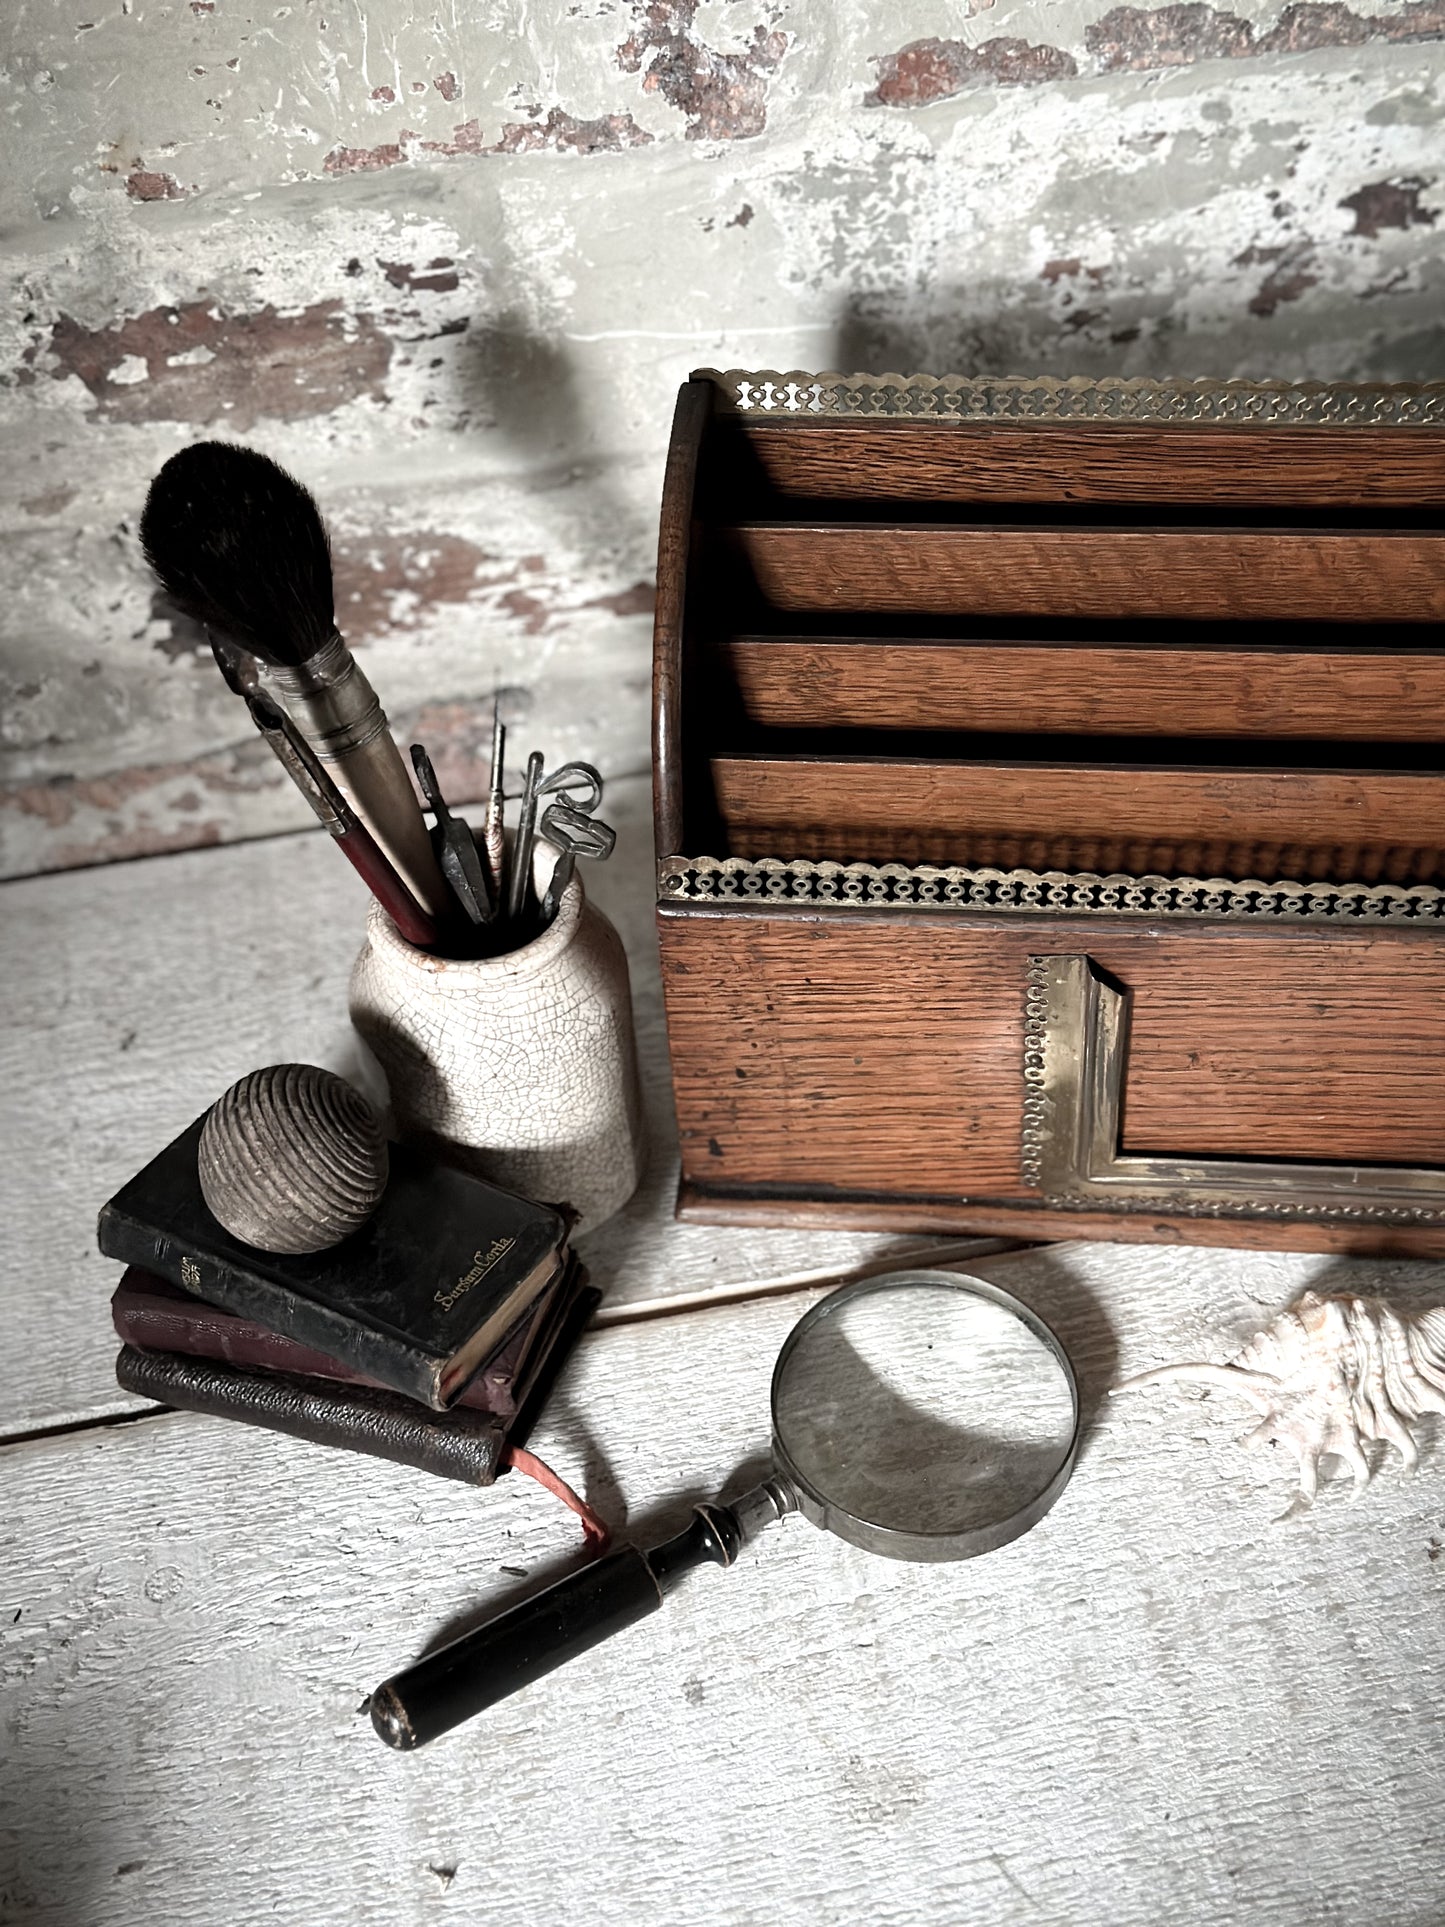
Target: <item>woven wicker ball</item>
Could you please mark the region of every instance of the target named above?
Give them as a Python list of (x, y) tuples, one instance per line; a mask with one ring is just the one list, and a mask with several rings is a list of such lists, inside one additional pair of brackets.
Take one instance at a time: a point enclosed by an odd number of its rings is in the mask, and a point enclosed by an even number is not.
[(243, 1243), (274, 1254), (299, 1254), (328, 1249), (365, 1223), (380, 1200), (387, 1181), (387, 1145), (375, 1115), (363, 1097), (339, 1075), (311, 1065), (283, 1064), (254, 1071), (231, 1087), (208, 1112), (198, 1145), (198, 1174), (205, 1203), (222, 1226)]

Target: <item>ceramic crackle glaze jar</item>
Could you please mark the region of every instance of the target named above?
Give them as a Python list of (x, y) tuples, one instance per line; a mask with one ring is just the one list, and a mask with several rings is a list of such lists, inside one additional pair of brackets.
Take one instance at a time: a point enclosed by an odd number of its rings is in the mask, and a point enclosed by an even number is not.
[(538, 1201), (568, 1205), (579, 1213), (578, 1231), (590, 1229), (620, 1208), (636, 1188), (642, 1164), (641, 1117), (627, 960), (618, 934), (573, 876), (551, 925), (518, 950), (490, 958), (457, 960), (433, 955), (406, 942), (379, 906), (373, 906), (349, 988), (352, 1021), (386, 1072), (396, 1126), (403, 1136), (431, 1144), (448, 1160)]

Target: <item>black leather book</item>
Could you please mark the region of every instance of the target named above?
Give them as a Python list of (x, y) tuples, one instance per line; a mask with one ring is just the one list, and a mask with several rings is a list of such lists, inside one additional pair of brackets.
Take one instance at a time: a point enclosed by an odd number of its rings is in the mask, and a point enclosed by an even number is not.
[(234, 1239), (212, 1216), (201, 1195), (196, 1154), (203, 1119), (198, 1119), (101, 1209), (98, 1230), (100, 1249), (108, 1256), (155, 1272), (203, 1300), (253, 1319), (435, 1409), (445, 1409), (558, 1271), (569, 1226), (561, 1213), (434, 1161), (407, 1146), (391, 1145), (389, 1182), (377, 1210), (363, 1227), (326, 1251), (299, 1256), (266, 1254)]

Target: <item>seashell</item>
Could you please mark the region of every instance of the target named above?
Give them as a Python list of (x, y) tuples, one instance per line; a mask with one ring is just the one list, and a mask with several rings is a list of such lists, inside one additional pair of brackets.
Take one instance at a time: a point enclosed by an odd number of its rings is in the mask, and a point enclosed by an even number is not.
[(253, 1071), (226, 1091), (207, 1114), (198, 1145), (198, 1172), (205, 1203), (223, 1227), (247, 1245), (276, 1254), (302, 1254), (329, 1248), (367, 1221), (382, 1196), (387, 1181), (387, 1145), (376, 1116), (364, 1098), (339, 1075), (311, 1065), (282, 1064)]
[(1398, 1450), (1407, 1470), (1414, 1470), (1420, 1456), (1412, 1425), (1427, 1413), (1445, 1413), (1445, 1307), (1405, 1313), (1377, 1297), (1322, 1295), (1307, 1291), (1284, 1310), (1228, 1364), (1180, 1363), (1144, 1372), (1111, 1389), (1115, 1392), (1166, 1382), (1191, 1382), (1232, 1392), (1251, 1401), (1262, 1421), (1243, 1441), (1251, 1446), (1280, 1445), (1291, 1452), (1300, 1468), (1297, 1506), (1310, 1504), (1316, 1494), (1320, 1461), (1331, 1454), (1343, 1459), (1353, 1473), (1353, 1499), (1368, 1485), (1372, 1471), (1363, 1447), (1379, 1440)]

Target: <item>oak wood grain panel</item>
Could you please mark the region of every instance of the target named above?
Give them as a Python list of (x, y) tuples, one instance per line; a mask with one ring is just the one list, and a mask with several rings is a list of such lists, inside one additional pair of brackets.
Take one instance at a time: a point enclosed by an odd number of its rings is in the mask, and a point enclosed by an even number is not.
[(1237, 1157), (1445, 1166), (1445, 1053), (1421, 1045), (1440, 1036), (1445, 999), (1445, 933), (1130, 927), (1111, 921), (728, 909), (705, 914), (668, 906), (658, 910), (664, 984), (685, 1181), (702, 1186), (1007, 1199), (1031, 1197), (1018, 1178), (1022, 1108), (1023, 986), (1028, 956), (1053, 951), (1088, 954), (1130, 991), (1133, 1028), (1124, 1099), (1126, 1148)]
[(1408, 773), (1035, 763), (1019, 764), (795, 757), (714, 757), (712, 775), (731, 855), (927, 862), (1261, 878), (1425, 880), (1445, 869), (1438, 828), (1445, 823), (1445, 774), (1417, 771)]
[(1355, 934), (1324, 943), (1292, 940), (1283, 933), (1254, 944), (1123, 946), (1109, 953), (1126, 973), (1131, 995), (1122, 1141), (1126, 1150), (1345, 1161), (1445, 1164), (1445, 937), (1433, 942), (1401, 943), (1387, 935)]
[(1010, 1204), (966, 1199), (925, 1201), (789, 1194), (783, 1187), (771, 1192), (736, 1193), (684, 1179), (677, 1190), (677, 1218), (701, 1226), (822, 1232), (842, 1228), (1047, 1241), (1079, 1237), (1115, 1244), (1173, 1245), (1259, 1251), (1354, 1254), (1360, 1256), (1418, 1258), (1445, 1256), (1445, 1230), (1343, 1223), (1317, 1224), (1186, 1217), (1143, 1213), (1136, 1215), (1053, 1209), (1034, 1204)]
[(1445, 535), (1414, 531), (1134, 528), (957, 525), (749, 523), (724, 532), (724, 547), (750, 570), (763, 597), (777, 609), (1008, 616), (1197, 620), (1434, 621), (1445, 617)]
[(728, 914), (710, 918), (659, 909), (662, 970), (684, 1177), (736, 1185), (796, 1185), (920, 1194), (1024, 1195), (1018, 1174), (1022, 1105), (1021, 1060), (1026, 937), (1020, 930), (939, 925), (930, 929), (888, 918), (842, 922)]
[(770, 728), (801, 730), (832, 727), (974, 731), (1004, 730), (1158, 735), (1164, 717), (1171, 734), (1206, 737), (1239, 735), (1438, 742), (1445, 738), (1445, 652), (1325, 649), (1300, 650), (789, 638), (733, 636), (718, 647), (750, 720)]
[(1434, 430), (1243, 429), (1201, 426), (1151, 427), (905, 423), (869, 424), (840, 421), (823, 425), (749, 422), (743, 430), (746, 453), (774, 489), (795, 496), (974, 501), (1187, 502), (1286, 502), (1323, 505), (1445, 502), (1445, 436)]

